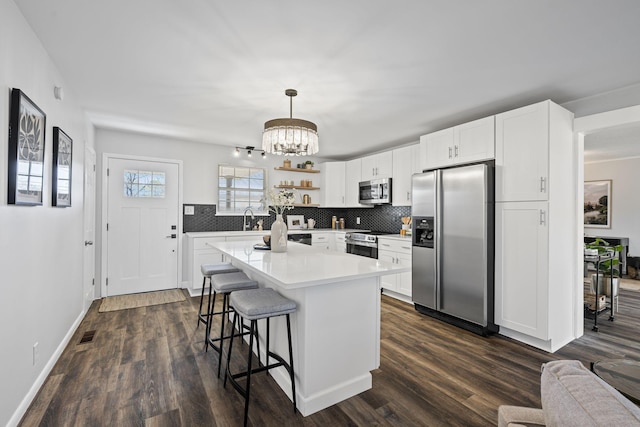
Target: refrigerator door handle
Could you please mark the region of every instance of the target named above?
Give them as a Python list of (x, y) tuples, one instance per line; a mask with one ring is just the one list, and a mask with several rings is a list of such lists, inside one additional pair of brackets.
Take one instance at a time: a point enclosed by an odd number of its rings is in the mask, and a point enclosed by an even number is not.
[(436, 295), (435, 300), (436, 306), (436, 310), (440, 310), (442, 307), (441, 276), (442, 228), (442, 171), (438, 169), (435, 173), (435, 213), (434, 217), (435, 261), (435, 289)]

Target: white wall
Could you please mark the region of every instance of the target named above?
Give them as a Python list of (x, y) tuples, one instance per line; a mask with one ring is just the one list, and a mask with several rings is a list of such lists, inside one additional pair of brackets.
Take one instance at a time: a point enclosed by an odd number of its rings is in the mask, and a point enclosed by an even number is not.
[[(0, 0), (0, 279), (0, 414), (0, 425), (13, 424), (18, 421), (50, 368), (48, 364), (82, 314), (82, 283), (83, 169), (84, 143), (90, 136), (84, 115), (74, 100), (73, 91), (66, 83), (12, 0)], [(7, 136), (10, 94), (11, 88), (20, 88), (46, 113), (44, 206), (30, 207), (7, 205)], [(55, 208), (51, 206), (52, 126), (60, 126), (74, 141), (73, 166), (72, 208)], [(65, 88), (65, 98), (62, 102), (54, 99), (53, 89), (56, 84)], [(39, 342), (39, 361), (32, 365), (33, 344)]]
[(584, 171), (585, 181), (612, 179), (611, 202), (611, 229), (585, 227), (585, 234), (590, 235), (621, 237), (629, 237), (629, 255), (640, 256), (640, 191), (638, 187), (640, 180), (640, 158), (585, 164)]

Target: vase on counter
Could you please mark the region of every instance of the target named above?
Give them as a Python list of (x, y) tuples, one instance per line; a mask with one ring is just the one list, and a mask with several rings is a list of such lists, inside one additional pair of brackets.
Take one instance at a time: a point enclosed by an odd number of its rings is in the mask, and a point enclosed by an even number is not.
[(272, 224), (271, 229), (271, 252), (285, 252), (287, 248), (287, 228), (286, 224), (283, 220), (282, 214), (276, 214), (276, 221)]

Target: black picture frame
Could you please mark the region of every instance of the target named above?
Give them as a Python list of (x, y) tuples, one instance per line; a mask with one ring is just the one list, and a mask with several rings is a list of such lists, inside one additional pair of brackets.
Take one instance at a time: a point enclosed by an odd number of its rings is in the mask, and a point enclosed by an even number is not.
[(11, 95), (9, 126), (8, 161), (8, 204), (23, 205), (43, 205), (43, 193), (46, 123), (46, 115), (21, 89), (13, 88)]
[(72, 165), (73, 141), (63, 130), (58, 127), (53, 127), (53, 145), (52, 168), (52, 206), (59, 207), (71, 207), (72, 176)]

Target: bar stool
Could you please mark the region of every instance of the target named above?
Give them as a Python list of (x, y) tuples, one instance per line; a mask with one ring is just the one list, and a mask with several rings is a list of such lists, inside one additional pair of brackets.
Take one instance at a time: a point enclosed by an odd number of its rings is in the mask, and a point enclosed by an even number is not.
[(209, 324), (211, 317), (211, 297), (212, 289), (210, 285), (207, 302), (207, 308), (206, 312), (202, 312), (202, 308), (204, 299), (206, 281), (208, 278), (211, 286), (211, 278), (213, 275), (230, 273), (241, 271), (229, 262), (225, 263), (211, 264), (201, 264), (201, 271), (203, 276), (203, 280), (198, 313), (198, 318), (197, 329), (201, 323), (205, 323), (205, 351), (207, 348), (207, 341)]
[[(242, 319), (250, 320), (249, 335), (249, 346), (246, 371), (234, 374), (230, 373), (230, 363), (233, 344), (234, 339), (230, 339), (224, 383), (225, 387), (228, 377), (232, 385), (245, 399), (244, 418), (244, 425), (247, 426), (251, 381), (251, 374), (260, 372), (283, 366), (289, 374), (292, 387), (292, 396), (294, 415), (296, 411), (296, 398), (291, 335), (290, 314), (296, 311), (297, 307), (295, 302), (284, 297), (274, 290), (266, 288), (233, 292), (230, 297), (230, 305), (234, 308), (237, 315), (234, 319), (234, 326), (237, 318), (239, 323)], [(270, 325), (269, 318), (286, 315), (287, 333), (289, 357), (289, 363), (285, 362), (281, 356), (270, 351), (269, 347)], [(264, 366), (252, 367), (253, 351), (253, 343), (254, 335), (259, 343), (257, 323), (259, 319), (266, 319), (266, 362)], [(245, 389), (235, 379), (247, 376)], [(277, 363), (269, 364), (269, 357), (276, 359)], [(240, 322), (237, 328), (240, 329)]]
[[(243, 336), (249, 332), (244, 332), (244, 324), (237, 334), (232, 331), (230, 336), (224, 336), (225, 320), (228, 313), (233, 312), (229, 305), (229, 296), (232, 292), (244, 290), (258, 289), (258, 282), (251, 279), (242, 271), (229, 273), (216, 275), (210, 279), (211, 287), (213, 290), (213, 297), (210, 309), (211, 319), (208, 325), (207, 338), (206, 346), (211, 346), (219, 355), (217, 376), (220, 377), (221, 362), (222, 356), (222, 345), (225, 339), (237, 336)], [(211, 330), (212, 320), (214, 315), (221, 315), (221, 322), (220, 335), (215, 338), (211, 338)], [(214, 311), (216, 297), (219, 293), (223, 294), (223, 299), (222, 310), (218, 312)], [(219, 341), (219, 345), (215, 344)]]

